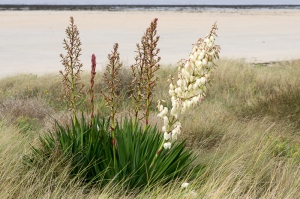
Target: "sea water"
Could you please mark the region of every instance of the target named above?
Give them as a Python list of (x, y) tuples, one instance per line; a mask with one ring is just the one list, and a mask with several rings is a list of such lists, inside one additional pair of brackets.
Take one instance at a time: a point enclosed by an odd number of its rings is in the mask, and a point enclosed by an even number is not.
[(142, 0), (144, 1), (138, 0), (84, 0), (86, 1), (78, 0), (0, 0), (0, 4), (24, 4), (31, 5), (29, 4), (46, 5), (300, 5), (300, 0), (284, 0), (286, 1), (278, 0)]

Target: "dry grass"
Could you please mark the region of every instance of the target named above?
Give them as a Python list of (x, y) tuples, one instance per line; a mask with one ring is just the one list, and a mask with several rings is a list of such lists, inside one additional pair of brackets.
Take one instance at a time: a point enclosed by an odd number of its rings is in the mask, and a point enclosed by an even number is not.
[[(239, 60), (221, 60), (214, 76), (212, 85), (205, 101), (182, 116), (183, 131), (179, 139), (187, 139), (188, 147), (198, 154), (197, 161), (207, 166), (205, 173), (192, 182), (188, 189), (184, 190), (180, 189), (180, 182), (171, 183), (162, 188), (158, 186), (152, 189), (147, 189), (138, 194), (122, 195), (122, 186), (108, 186), (101, 191), (95, 187), (90, 189), (69, 177), (69, 162), (56, 154), (50, 161), (39, 168), (29, 169), (23, 166), (20, 156), (29, 152), (30, 144), (34, 144), (39, 134), (43, 133), (45, 129), (51, 127), (51, 122), (48, 115), (61, 121), (67, 117), (62, 99), (61, 81), (58, 75), (51, 75), (45, 76), (23, 75), (0, 80), (0, 107), (1, 111), (0, 138), (0, 198), (173, 198), (300, 198), (300, 164), (300, 131), (299, 90), (300, 60), (275, 64), (268, 66), (252, 65)], [(166, 77), (171, 73), (176, 73), (175, 69), (163, 66), (159, 75), (160, 80), (155, 90), (154, 101), (161, 99), (168, 99)], [(9, 121), (14, 120), (22, 116), (36, 119), (42, 127), (27, 134), (20, 133), (20, 128)], [(131, 74), (124, 70), (122, 81), (124, 93), (129, 83)], [(97, 73), (95, 85), (95, 90), (97, 94), (104, 84)], [(126, 115), (130, 100), (127, 95), (124, 100), (122, 108), (122, 115)], [(98, 94), (96, 109), (104, 115), (104, 106)], [(151, 123), (161, 125), (155, 114), (150, 114)], [(86, 73), (82, 79), (88, 85), (89, 77)], [(196, 197), (192, 191), (198, 192)]]

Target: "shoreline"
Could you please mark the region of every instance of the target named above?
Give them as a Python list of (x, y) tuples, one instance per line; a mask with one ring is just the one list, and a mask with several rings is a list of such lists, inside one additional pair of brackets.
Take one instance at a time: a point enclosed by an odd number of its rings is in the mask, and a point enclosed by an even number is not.
[(81, 10), (90, 11), (130, 11), (134, 10), (141, 11), (145, 10), (150, 11), (197, 11), (215, 9), (232, 9), (234, 10), (249, 9), (300, 9), (300, 5), (275, 5), (277, 4), (271, 5), (260, 5), (256, 4), (252, 5), (242, 5), (244, 4), (236, 5), (130, 5), (128, 4), (110, 5), (55, 5), (25, 4), (18, 5), (16, 4), (0, 4), (0, 11), (15, 11), (38, 10), (54, 10), (58, 11), (61, 10), (83, 11)]

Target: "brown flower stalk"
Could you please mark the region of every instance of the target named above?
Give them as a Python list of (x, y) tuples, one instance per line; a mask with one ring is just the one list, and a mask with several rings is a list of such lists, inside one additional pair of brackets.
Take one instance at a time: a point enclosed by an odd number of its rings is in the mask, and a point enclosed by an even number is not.
[(155, 72), (159, 69), (160, 65), (158, 63), (161, 58), (157, 56), (160, 50), (156, 47), (159, 40), (159, 36), (156, 36), (157, 32), (156, 30), (157, 26), (157, 17), (151, 22), (150, 27), (148, 27), (141, 40), (141, 45), (137, 43), (137, 55), (135, 58), (136, 62), (137, 63), (131, 66), (133, 77), (134, 77), (131, 86), (132, 93), (131, 97), (133, 98), (135, 109), (134, 108), (135, 116), (134, 123), (136, 123), (138, 119), (138, 115), (139, 111), (143, 108), (146, 110), (141, 119), (145, 118), (146, 128), (149, 124), (149, 119), (150, 109), (152, 102), (152, 96), (154, 88), (158, 79), (155, 76)]
[(69, 108), (73, 111), (74, 121), (76, 121), (76, 111), (81, 103), (82, 91), (84, 85), (79, 82), (81, 79), (80, 75), (81, 71), (82, 64), (79, 59), (80, 54), (81, 50), (80, 45), (81, 47), (81, 40), (80, 42), (79, 32), (76, 25), (75, 26), (73, 17), (70, 17), (70, 23), (69, 27), (67, 27), (66, 31), (67, 39), (63, 39), (64, 48), (67, 52), (66, 56), (62, 54), (60, 55), (62, 59), (61, 62), (65, 68), (64, 73), (61, 70), (60, 73), (63, 77), (63, 82), (65, 93), (65, 97), (70, 103)]
[(119, 92), (120, 94), (119, 83), (120, 83), (119, 74), (122, 65), (120, 62), (120, 57), (118, 51), (118, 43), (117, 43), (113, 45), (113, 50), (111, 54), (108, 54), (108, 58), (109, 62), (106, 67), (104, 74), (105, 81), (107, 85), (106, 89), (108, 92), (106, 95), (102, 90), (101, 92), (103, 95), (106, 102), (106, 106), (111, 109), (110, 110), (110, 118), (111, 122), (110, 126), (112, 138), (113, 149), (114, 163), (114, 167), (116, 164), (116, 141), (114, 131), (116, 123), (115, 118), (115, 117), (120, 99)]
[(91, 72), (90, 87), (90, 91), (89, 89), (90, 95), (90, 106), (91, 112), (90, 116), (92, 121), (92, 124), (94, 124), (94, 89), (93, 91), (94, 84), (94, 80), (96, 73), (96, 57), (93, 53), (91, 60)]

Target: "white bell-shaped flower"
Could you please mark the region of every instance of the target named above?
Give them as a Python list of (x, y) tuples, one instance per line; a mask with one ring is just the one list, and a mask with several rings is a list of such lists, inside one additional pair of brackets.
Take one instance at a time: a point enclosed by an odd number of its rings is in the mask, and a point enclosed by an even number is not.
[(180, 79), (177, 81), (177, 85), (180, 87), (182, 84), (182, 80)]
[(175, 94), (174, 90), (169, 89), (171, 90), (169, 90), (169, 95), (172, 96), (176, 95)]
[(207, 83), (206, 82), (206, 78), (205, 77), (201, 77), (200, 79), (200, 83), (203, 84)]
[(169, 120), (167, 116), (165, 116), (163, 117), (164, 121), (164, 126), (168, 126), (169, 122)]
[(171, 137), (170, 133), (165, 132), (164, 135), (164, 140), (167, 141), (171, 138)]
[(163, 143), (165, 144), (163, 145), (165, 149), (170, 149), (171, 147), (171, 142), (165, 142), (167, 143)]

